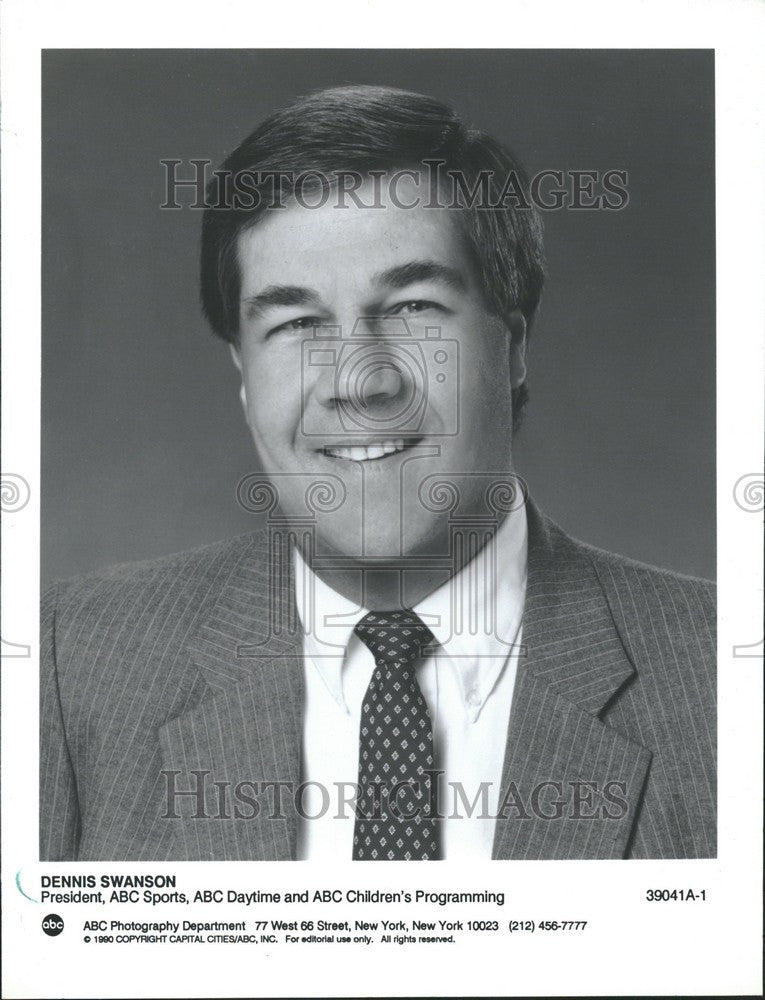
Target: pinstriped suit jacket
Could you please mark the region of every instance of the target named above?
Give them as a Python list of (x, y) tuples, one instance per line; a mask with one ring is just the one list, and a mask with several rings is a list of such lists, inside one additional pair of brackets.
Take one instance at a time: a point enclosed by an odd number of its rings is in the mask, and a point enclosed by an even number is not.
[[(53, 587), (45, 596), (42, 613), (40, 848), (41, 860), (288, 860), (294, 858), (298, 816), (289, 793), (274, 807), (275, 789), (237, 818), (214, 782), (300, 782), (302, 719), (302, 637), (296, 623), (290, 558), (284, 558), (284, 574), (274, 573), (265, 535), (253, 534), (176, 556), (110, 570)], [(622, 559), (571, 539), (529, 503), (529, 569), (521, 657), (508, 729), (502, 786), (511, 792), (496, 826), (495, 859), (696, 858), (716, 856), (716, 660), (713, 585)], [(603, 796), (605, 787), (618, 788), (627, 807), (616, 808)], [(573, 808), (570, 790), (587, 782), (583, 806)], [(168, 790), (200, 790), (206, 810), (194, 795), (168, 799)], [(561, 793), (568, 803), (557, 819), (550, 795)]]

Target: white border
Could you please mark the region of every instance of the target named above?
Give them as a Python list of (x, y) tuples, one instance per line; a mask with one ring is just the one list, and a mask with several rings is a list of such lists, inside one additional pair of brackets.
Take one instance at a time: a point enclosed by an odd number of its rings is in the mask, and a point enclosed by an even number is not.
[[(3, 657), (2, 811), (5, 996), (166, 996), (387, 994), (718, 994), (761, 992), (762, 652), (738, 649), (762, 639), (762, 516), (734, 503), (734, 484), (762, 469), (763, 335), (765, 328), (765, 128), (765, 5), (753, 0), (567, 3), (425, 4), (388, 0), (294, 3), (287, 9), (231, 0), (177, 3), (139, 2), (123, 5), (4, 0), (1, 7), (3, 297), (2, 472), (24, 475), (31, 495), (24, 509), (3, 517), (3, 625), (7, 641), (30, 645), (30, 657)], [(16, 871), (37, 884), (37, 601), (39, 577), (40, 153), (40, 49), (50, 47), (263, 48), (302, 47), (715, 48), (717, 81), (718, 507), (720, 793), (719, 858), (714, 862), (515, 863), (512, 867), (466, 866), (449, 876), (456, 888), (504, 886), (510, 898), (502, 917), (580, 910), (598, 926), (585, 938), (477, 939), (471, 948), (431, 953), (402, 947), (371, 972), (364, 950), (294, 952), (291, 962), (278, 950), (272, 962), (261, 950), (256, 965), (242, 950), (208, 945), (194, 956), (184, 946), (126, 951), (82, 946), (75, 937), (41, 938), (39, 908), (23, 898), (13, 882)], [(294, 887), (333, 885), (342, 877), (328, 868), (317, 875), (303, 865), (227, 865), (171, 866), (203, 884)], [(648, 908), (642, 901), (645, 887), (707, 886), (711, 899), (702, 907), (679, 904)], [(438, 887), (444, 876), (431, 872), (360, 872), (353, 868), (353, 885), (406, 884)]]

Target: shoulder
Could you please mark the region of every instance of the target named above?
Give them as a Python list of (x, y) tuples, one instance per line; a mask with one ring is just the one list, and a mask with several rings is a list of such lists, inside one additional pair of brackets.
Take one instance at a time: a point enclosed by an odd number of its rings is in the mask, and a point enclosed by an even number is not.
[(75, 595), (95, 592), (100, 589), (114, 587), (143, 587), (159, 578), (186, 576), (198, 577), (216, 573), (220, 565), (235, 561), (239, 555), (260, 546), (262, 539), (261, 533), (246, 534), (160, 557), (111, 565), (91, 572), (56, 581), (51, 585), (51, 589), (56, 589), (63, 595)]
[(57, 636), (65, 640), (83, 639), (122, 628), (127, 624), (144, 633), (164, 625), (197, 616), (213, 602), (219, 590), (243, 559), (257, 559), (263, 542), (260, 533), (253, 533), (159, 558), (117, 565), (54, 583), (45, 590), (42, 599), (42, 619), (53, 621)]
[(570, 538), (571, 543), (589, 560), (607, 600), (614, 623), (634, 662), (657, 664), (704, 667), (711, 673), (716, 662), (716, 587), (712, 581), (668, 570), (600, 549)]
[(687, 657), (700, 657), (708, 664), (716, 659), (716, 587), (711, 581), (655, 566), (599, 548), (569, 535), (532, 505), (529, 510), (530, 550), (532, 541), (543, 551), (547, 566), (559, 573), (564, 573), (568, 582), (578, 581), (594, 601), (597, 590), (605, 596), (613, 621), (624, 644), (631, 653), (654, 650), (657, 658), (683, 659)]
[(681, 625), (687, 619), (705, 619), (707, 624), (711, 624), (716, 614), (716, 587), (713, 581), (669, 570), (577, 542), (586, 550), (602, 585), (618, 602), (631, 602), (648, 611), (673, 611)]
[(642, 615), (652, 612), (658, 613), (670, 607), (681, 621), (687, 616), (693, 619), (702, 618), (711, 623), (716, 615), (716, 587), (712, 581), (663, 568), (605, 550), (571, 536), (531, 504), (529, 508), (529, 544), (543, 553), (546, 568), (567, 574), (572, 579), (591, 579), (594, 571), (601, 589), (606, 593), (615, 615)]

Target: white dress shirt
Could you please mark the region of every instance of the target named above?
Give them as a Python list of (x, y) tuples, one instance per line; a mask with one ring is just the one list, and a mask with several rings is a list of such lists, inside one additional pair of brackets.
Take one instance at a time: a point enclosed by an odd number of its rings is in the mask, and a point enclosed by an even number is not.
[[(443, 772), (440, 779), (441, 844), (443, 858), (490, 859), (516, 669), (526, 584), (527, 530), (525, 507), (510, 512), (492, 539), (461, 571), (413, 608), (440, 642), (436, 653), (416, 664), (417, 678), (432, 717), (436, 768)], [(303, 735), (303, 819), (299, 822), (298, 860), (351, 860), (355, 816), (352, 805), (357, 783), (361, 705), (373, 672), (374, 656), (353, 631), (367, 612), (326, 585), (295, 549), (296, 604), (304, 630), (305, 705)]]

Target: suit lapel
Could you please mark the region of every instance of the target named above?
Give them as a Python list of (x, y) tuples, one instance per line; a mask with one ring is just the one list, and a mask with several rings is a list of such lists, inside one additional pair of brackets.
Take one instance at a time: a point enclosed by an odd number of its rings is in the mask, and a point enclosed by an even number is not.
[(194, 707), (160, 728), (163, 763), (174, 791), (197, 791), (197, 795), (174, 795), (176, 855), (192, 860), (286, 860), (295, 857), (297, 825), (293, 793), (300, 780), (302, 735), (301, 716), (303, 695), (302, 636), (295, 611), (290, 546), (284, 539), (271, 550), (265, 536), (251, 536), (225, 568), (218, 600), (188, 642), (189, 661), (205, 680), (204, 694)]
[(603, 591), (584, 547), (573, 542), (528, 502), (529, 542), (528, 577), (522, 640), (524, 651), (520, 657), (507, 740), (493, 855), (497, 859), (612, 858), (626, 854), (652, 753), (600, 721), (599, 714), (636, 674), (616, 631)]

